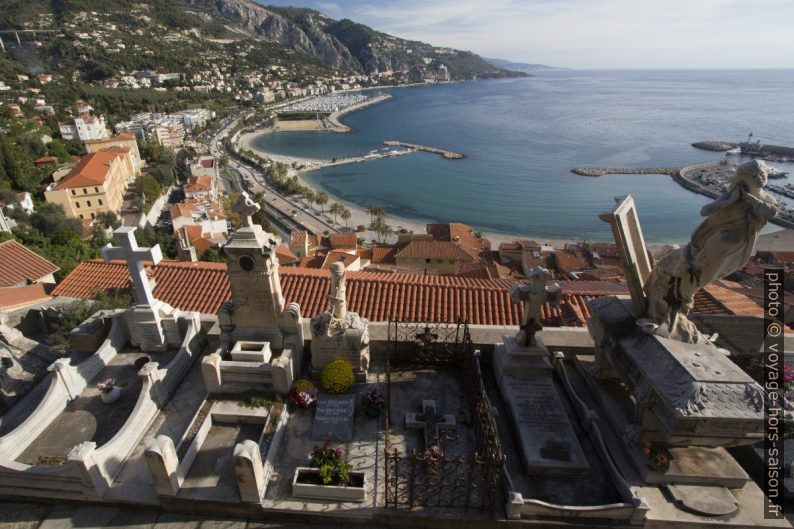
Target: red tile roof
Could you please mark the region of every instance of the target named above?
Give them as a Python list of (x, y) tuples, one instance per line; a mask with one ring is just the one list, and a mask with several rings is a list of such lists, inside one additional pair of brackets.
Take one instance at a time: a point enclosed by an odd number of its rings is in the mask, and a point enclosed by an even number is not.
[(53, 165), (57, 165), (58, 161), (59, 160), (55, 157), (51, 156), (42, 156), (34, 161), (34, 165), (39, 166), (49, 164)]
[(6, 311), (27, 306), (32, 304), (46, 301), (52, 298), (47, 294), (44, 283), (36, 283), (19, 287), (10, 287), (0, 288), (0, 310)]
[[(453, 321), (461, 314), (474, 324), (501, 325), (518, 325), (521, 315), (521, 306), (510, 301), (508, 290), (513, 281), (509, 279), (474, 279), (449, 276), (433, 276), (363, 272), (348, 273), (347, 290), (349, 309), (372, 321), (387, 321), (391, 318), (421, 321)], [(200, 262), (190, 263), (164, 261), (151, 269), (156, 281), (155, 296), (177, 308), (214, 314), (223, 302), (231, 298), (225, 264)], [(52, 294), (88, 299), (98, 291), (130, 287), (129, 273), (124, 262), (115, 261), (105, 264), (100, 259), (81, 262), (58, 286)], [(327, 295), (330, 285), (330, 275), (327, 270), (281, 267), (280, 272), (283, 293), (287, 302), (299, 302), (304, 317), (313, 317), (327, 308)], [(588, 312), (585, 303), (588, 298), (609, 294), (624, 294), (628, 292), (625, 286), (605, 282), (559, 281), (565, 293), (561, 308), (544, 307), (542, 314), (545, 325), (559, 325), (561, 321), (571, 325), (584, 325)]]
[(331, 234), (329, 238), (330, 239), (331, 247), (335, 249), (342, 248), (346, 248), (353, 249), (357, 247), (357, 237), (355, 233), (339, 233), (335, 234)]
[(371, 257), (372, 263), (379, 264), (395, 264), (395, 248), (392, 246), (372, 246), (372, 255)]
[(323, 269), (330, 269), (331, 265), (337, 262), (342, 262), (347, 270), (356, 260), (360, 259), (357, 254), (351, 254), (341, 251), (331, 250), (326, 256), (322, 266)]
[(276, 249), (276, 255), (280, 265), (282, 266), (299, 262), (299, 258), (283, 244), (279, 244)]
[(212, 179), (209, 175), (200, 175), (197, 177), (189, 177), (187, 181), (184, 186), (184, 190), (186, 193), (206, 191), (211, 191), (213, 182)]
[(457, 261), (471, 262), (477, 259), (466, 251), (459, 245), (453, 242), (435, 241), (425, 241), (415, 240), (410, 242), (403, 248), (395, 254), (396, 260), (407, 259), (439, 259)]
[(466, 224), (458, 223), (436, 223), (436, 224), (426, 224), (426, 232), (434, 237), (432, 238), (437, 241), (456, 242), (472, 254), (476, 255), (483, 251), (490, 250), (491, 244), (488, 239), (476, 237), (472, 228)]
[(290, 238), (289, 247), (303, 247), (306, 242), (308, 236), (308, 232), (304, 230), (295, 230), (290, 233)]
[(15, 240), (8, 240), (0, 244), (0, 287), (8, 287), (17, 285), (21, 283), (36, 282), (46, 276), (55, 273), (60, 268), (55, 265)]
[(57, 185), (55, 189), (59, 190), (78, 187), (98, 186), (103, 184), (117, 154), (104, 151), (99, 151), (82, 157), (79, 162)]

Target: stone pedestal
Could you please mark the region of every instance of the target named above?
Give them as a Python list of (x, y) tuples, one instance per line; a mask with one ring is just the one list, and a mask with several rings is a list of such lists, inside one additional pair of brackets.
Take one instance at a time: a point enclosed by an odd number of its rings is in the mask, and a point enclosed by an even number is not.
[(690, 344), (645, 333), (638, 327), (629, 301), (610, 296), (589, 301), (592, 314), (588, 326), (596, 345), (597, 376), (604, 377), (606, 373), (619, 376), (634, 398), (636, 443), (653, 442), (671, 446), (686, 446), (725, 447), (752, 444), (764, 438), (763, 389), (712, 344)]
[(253, 342), (241, 340), (235, 343), (230, 353), (233, 361), (267, 363), (271, 361), (272, 355), (269, 342)]
[(351, 312), (346, 313), (343, 321), (334, 319), (329, 312), (325, 312), (312, 319), (311, 325), (312, 331), (311, 351), (312, 355), (311, 364), (313, 373), (319, 373), (331, 360), (344, 359), (350, 362), (358, 378), (362, 379), (368, 370), (369, 362), (369, 344), (368, 321)]
[(505, 375), (524, 375), (537, 373), (538, 371), (550, 373), (552, 369), (548, 350), (540, 336), (536, 335), (532, 345), (526, 346), (517, 342), (516, 336), (503, 336), (504, 342), (496, 345), (493, 356), (494, 370), (498, 380)]
[(127, 311), (125, 317), (131, 345), (139, 347), (143, 351), (150, 351), (161, 352), (167, 350), (169, 346), (174, 347), (181, 345), (181, 340), (177, 320), (180, 311), (161, 301), (156, 300), (152, 305), (137, 305)]
[(158, 495), (165, 496), (176, 496), (180, 487), (180, 482), (178, 476), (178, 466), (179, 462), (174, 445), (171, 439), (164, 435), (160, 435), (155, 438), (149, 440), (146, 444), (144, 453), (144, 457), (154, 482)]

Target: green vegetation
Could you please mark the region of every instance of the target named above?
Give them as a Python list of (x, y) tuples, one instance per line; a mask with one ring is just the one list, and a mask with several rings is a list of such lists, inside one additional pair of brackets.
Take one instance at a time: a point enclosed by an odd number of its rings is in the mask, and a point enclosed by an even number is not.
[(98, 311), (103, 310), (125, 309), (133, 305), (133, 298), (127, 291), (99, 291), (92, 296), (93, 301), (80, 300), (72, 303), (66, 308), (64, 321), (59, 329), (49, 336), (50, 344), (57, 349), (64, 352), (69, 349), (69, 332)]

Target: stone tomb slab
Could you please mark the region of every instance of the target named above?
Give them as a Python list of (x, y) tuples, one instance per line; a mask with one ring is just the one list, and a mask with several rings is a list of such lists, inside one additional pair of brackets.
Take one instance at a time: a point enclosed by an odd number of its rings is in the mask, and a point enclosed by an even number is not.
[(511, 376), (503, 376), (501, 391), (510, 412), (513, 424), (518, 435), (518, 444), (521, 451), (525, 469), (528, 474), (575, 476), (589, 473), (590, 467), (579, 443), (562, 402), (551, 378), (548, 374), (540, 374), (533, 376), (523, 376), (519, 378)]
[(320, 394), (316, 406), (311, 438), (317, 441), (326, 441), (347, 442), (352, 441), (354, 428), (355, 395), (336, 395)]

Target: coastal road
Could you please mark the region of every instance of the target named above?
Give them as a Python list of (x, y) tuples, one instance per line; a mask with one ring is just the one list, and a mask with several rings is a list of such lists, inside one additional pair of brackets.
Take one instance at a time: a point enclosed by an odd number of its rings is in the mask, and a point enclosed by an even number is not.
[[(283, 232), (290, 231), (294, 229), (305, 229), (314, 233), (322, 233), (326, 231), (334, 234), (342, 228), (320, 212), (311, 207), (305, 200), (283, 194), (277, 191), (261, 169), (254, 167), (239, 160), (234, 153), (226, 152), (222, 141), (236, 125), (240, 118), (223, 123), (221, 129), (210, 139), (210, 152), (218, 159), (226, 153), (229, 160), (226, 170), (234, 177), (234, 186), (239, 190), (244, 189), (243, 180), (249, 182), (254, 193), (263, 192), (268, 203), (268, 216), (274, 219)], [(223, 179), (224, 188), (231, 191), (228, 180)]]

